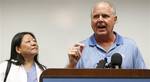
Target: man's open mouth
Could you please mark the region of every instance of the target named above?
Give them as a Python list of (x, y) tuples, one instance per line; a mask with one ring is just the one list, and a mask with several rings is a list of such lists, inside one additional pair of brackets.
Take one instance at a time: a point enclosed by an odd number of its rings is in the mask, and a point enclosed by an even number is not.
[(97, 28), (106, 28), (106, 26), (97, 26)]
[(96, 27), (97, 25), (97, 28), (106, 28), (106, 25), (103, 23), (97, 23)]

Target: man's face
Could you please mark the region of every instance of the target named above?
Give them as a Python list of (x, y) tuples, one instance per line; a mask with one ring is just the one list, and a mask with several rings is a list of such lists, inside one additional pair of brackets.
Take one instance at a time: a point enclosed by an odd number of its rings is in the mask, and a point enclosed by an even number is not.
[(92, 12), (91, 19), (91, 24), (92, 28), (95, 33), (95, 34), (99, 36), (100, 34), (100, 36), (103, 35), (108, 35), (112, 33), (113, 31), (114, 25), (117, 19), (117, 18), (118, 17), (114, 16), (112, 8), (107, 4), (105, 3), (101, 3), (97, 5), (94, 7), (94, 8)]

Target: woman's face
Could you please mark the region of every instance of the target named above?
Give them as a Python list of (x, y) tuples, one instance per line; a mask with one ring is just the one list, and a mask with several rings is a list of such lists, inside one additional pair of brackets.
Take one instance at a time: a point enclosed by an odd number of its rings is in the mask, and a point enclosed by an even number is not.
[(25, 58), (29, 58), (33, 57), (34, 59), (34, 56), (38, 54), (38, 46), (36, 40), (29, 34), (27, 34), (23, 36), (21, 44), (19, 47), (16, 47), (16, 51), (20, 54)]

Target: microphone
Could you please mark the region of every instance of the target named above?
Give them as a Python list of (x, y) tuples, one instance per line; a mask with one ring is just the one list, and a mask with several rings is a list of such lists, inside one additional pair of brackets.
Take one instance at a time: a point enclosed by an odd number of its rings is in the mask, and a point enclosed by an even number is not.
[(97, 67), (95, 68), (105, 68), (106, 62), (107, 64), (107, 59), (106, 58), (101, 60), (100, 60), (98, 64), (97, 62)]
[(111, 58), (111, 64), (110, 62), (111, 68), (120, 69), (121, 68), (122, 60), (122, 55), (121, 57), (120, 53), (114, 53)]

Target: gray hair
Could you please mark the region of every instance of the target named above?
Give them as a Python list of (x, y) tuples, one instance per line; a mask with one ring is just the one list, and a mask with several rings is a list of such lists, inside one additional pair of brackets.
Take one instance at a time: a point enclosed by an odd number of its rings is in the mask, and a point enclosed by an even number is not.
[(94, 6), (91, 11), (91, 17), (93, 12), (93, 11), (96, 5), (97, 6), (99, 4), (100, 4), (104, 3), (109, 5), (112, 9), (112, 13), (115, 17), (116, 15), (116, 9), (113, 4), (108, 1), (104, 0), (101, 1), (94, 5)]

